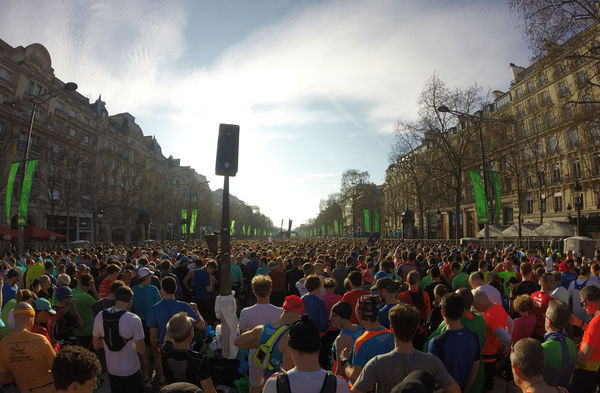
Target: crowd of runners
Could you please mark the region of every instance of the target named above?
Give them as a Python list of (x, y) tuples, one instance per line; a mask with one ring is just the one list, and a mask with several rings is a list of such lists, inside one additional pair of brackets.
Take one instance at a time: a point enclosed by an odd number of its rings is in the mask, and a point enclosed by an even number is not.
[(233, 344), (240, 349), (236, 360), (222, 358), (215, 301), (220, 289), (219, 274), (220, 258), (203, 243), (153, 243), (142, 248), (100, 245), (84, 249), (33, 250), (23, 255), (6, 250), (1, 261), (0, 385), (24, 393), (109, 391), (114, 392), (289, 392), (298, 393), (339, 392), (481, 392), (494, 390), (494, 384), (503, 378), (506, 392), (597, 392), (600, 380), (600, 253), (589, 255), (567, 250), (484, 247), (471, 244), (456, 245), (380, 240), (373, 244), (357, 239), (290, 239), (270, 241), (233, 241), (230, 268), (231, 285), (236, 301), (240, 325)]

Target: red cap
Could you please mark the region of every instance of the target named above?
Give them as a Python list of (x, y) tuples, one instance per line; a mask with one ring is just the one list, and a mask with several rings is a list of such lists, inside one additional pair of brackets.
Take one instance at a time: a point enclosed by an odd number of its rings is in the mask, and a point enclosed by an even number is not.
[(297, 312), (295, 313), (303, 314), (305, 310), (304, 304), (302, 300), (299, 296), (295, 295), (291, 295), (286, 297), (282, 308), (286, 311)]
[(569, 268), (567, 263), (565, 262), (567, 261), (564, 261), (559, 264), (559, 272), (569, 272)]

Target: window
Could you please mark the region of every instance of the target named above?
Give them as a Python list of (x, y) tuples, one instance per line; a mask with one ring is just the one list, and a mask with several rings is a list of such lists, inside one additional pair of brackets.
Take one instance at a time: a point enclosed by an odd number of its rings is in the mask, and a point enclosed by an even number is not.
[[(600, 140), (600, 131), (596, 122), (590, 122), (589, 127), (589, 132), (591, 141), (595, 142), (599, 140)], [(1, 133), (1, 123), (0, 125), (0, 135)]]
[(523, 116), (525, 115), (525, 111), (524, 110), (523, 105), (518, 105), (517, 108), (517, 116)]
[(516, 95), (517, 99), (521, 99), (523, 95), (523, 93), (521, 89), (522, 88), (518, 88), (517, 90), (516, 88)]
[(2, 67), (0, 67), (0, 78), (4, 79), (8, 81), (10, 81), (12, 76), (10, 72), (6, 69)]
[(552, 128), (555, 126), (555, 122), (553, 112), (552, 113), (551, 111), (546, 113), (546, 124), (548, 128)]
[(551, 99), (548, 91), (546, 90), (547, 91), (543, 91), (540, 96), (542, 104), (542, 105), (546, 106), (551, 104)]
[(90, 209), (91, 205), (91, 199), (90, 195), (82, 194), (80, 204), (81, 202), (81, 207), (85, 209)]
[(574, 158), (571, 162), (572, 170), (572, 174), (574, 179), (578, 179), (581, 178), (582, 174), (581, 164), (579, 159), (578, 158)]
[(570, 130), (567, 134), (567, 144), (568, 148), (572, 149), (577, 147), (578, 143), (577, 136), (576, 132), (574, 130)]
[(507, 177), (504, 180), (504, 191), (507, 192), (512, 192), (512, 182), (511, 178)]
[(68, 131), (69, 138), (70, 137), (75, 137), (77, 133), (75, 129), (71, 128)]
[(541, 142), (542, 141), (537, 141), (535, 146), (535, 150), (537, 157), (543, 157), (544, 155), (544, 151), (543, 146)]
[(548, 153), (551, 155), (557, 154), (559, 153), (558, 142), (556, 136), (550, 136), (549, 138), (548, 136), (548, 141), (547, 145), (548, 149)]
[(562, 196), (558, 195), (560, 196), (554, 196), (554, 210), (555, 212), (559, 212), (562, 211)]
[(554, 163), (552, 169), (553, 173), (552, 177), (553, 183), (560, 183), (561, 181), (560, 166), (558, 163)]
[(528, 93), (532, 93), (535, 89), (535, 85), (533, 81), (528, 81), (527, 84), (527, 89)]
[(600, 175), (600, 153), (594, 153), (593, 156), (594, 174), (596, 175)]
[(59, 190), (49, 190), (49, 195), (50, 199), (55, 200), (53, 201), (58, 201), (60, 198), (60, 194)]
[(560, 76), (564, 75), (565, 71), (565, 68), (563, 64), (562, 63), (558, 63), (554, 68), (555, 76), (561, 77)]
[(581, 89), (585, 87), (587, 84), (588, 80), (587, 75), (585, 71), (581, 71), (576, 74), (576, 81), (577, 87)]
[(83, 135), (82, 139), (83, 143), (88, 144), (90, 143), (90, 139), (89, 135)]
[(29, 87), (29, 92), (33, 95), (37, 96), (41, 96), (43, 94), (44, 90), (43, 86), (35, 82), (31, 81)]
[(56, 101), (55, 108), (55, 110), (63, 111), (64, 105), (61, 101)]
[(25, 149), (26, 143), (26, 135), (23, 133), (22, 132), (19, 136), (18, 144), (18, 148), (21, 149)]
[(535, 98), (531, 98), (527, 101), (528, 103), (528, 108), (530, 113), (531, 113), (535, 112), (536, 108)]
[(540, 132), (540, 128), (539, 121), (537, 118), (533, 118), (531, 121), (532, 128), (533, 132), (537, 134), (538, 133)]
[(532, 188), (533, 184), (532, 177), (532, 173), (531, 171), (527, 171), (526, 174), (526, 187), (528, 188)]
[(52, 157), (53, 159), (57, 159), (61, 158), (62, 154), (62, 147), (58, 144), (53, 144), (52, 149)]
[(574, 67), (578, 67), (584, 64), (583, 56), (581, 55), (577, 55), (573, 58), (572, 63)]
[(73, 118), (77, 118), (78, 114), (77, 110), (71, 109), (69, 111), (69, 116)]
[(52, 164), (50, 164), (49, 167), (49, 180), (53, 182), (57, 182), (60, 181), (60, 170), (59, 166)]
[(533, 199), (529, 199), (527, 200), (526, 213), (529, 214), (533, 214), (534, 208), (534, 203)]
[(524, 121), (519, 124), (519, 136), (523, 138), (527, 137), (528, 133), (526, 123), (525, 121)]
[(85, 125), (89, 125), (90, 123), (90, 119), (86, 117), (84, 119), (84, 123)]
[(572, 105), (571, 104), (567, 104), (563, 106), (563, 114), (565, 121), (572, 120), (574, 117), (574, 110)]
[(530, 151), (528, 147), (527, 146), (523, 146), (522, 151), (523, 152), (523, 156), (525, 159), (529, 159), (530, 157)]
[(548, 83), (548, 79), (546, 75), (543, 73), (542, 72), (539, 76), (539, 85), (542, 86)]
[(570, 94), (569, 88), (568, 87), (565, 81), (561, 81), (558, 85), (559, 92), (558, 90), (559, 96), (559, 97), (563, 98)]

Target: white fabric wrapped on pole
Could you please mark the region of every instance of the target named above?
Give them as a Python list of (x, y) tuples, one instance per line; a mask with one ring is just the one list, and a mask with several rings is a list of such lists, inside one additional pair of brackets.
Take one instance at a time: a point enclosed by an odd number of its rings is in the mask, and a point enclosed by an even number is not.
[(215, 308), (216, 315), (221, 321), (221, 340), (223, 357), (229, 359), (235, 359), (238, 353), (238, 349), (234, 344), (235, 337), (237, 329), (238, 321), (236, 313), (237, 308), (236, 301), (233, 295), (229, 295), (223, 296), (221, 295), (216, 297)]

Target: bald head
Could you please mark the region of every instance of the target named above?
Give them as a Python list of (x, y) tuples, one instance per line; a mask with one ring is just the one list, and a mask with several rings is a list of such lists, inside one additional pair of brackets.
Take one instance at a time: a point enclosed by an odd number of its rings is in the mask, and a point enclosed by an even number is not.
[(15, 330), (21, 330), (25, 329), (29, 330), (33, 327), (35, 316), (35, 312), (33, 308), (29, 303), (25, 302), (18, 302), (15, 306), (13, 313), (15, 324), (14, 326)]
[(489, 299), (488, 295), (482, 290), (476, 290), (473, 295), (473, 305), (479, 312), (483, 312), (487, 310), (488, 308), (492, 306), (492, 302)]

